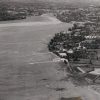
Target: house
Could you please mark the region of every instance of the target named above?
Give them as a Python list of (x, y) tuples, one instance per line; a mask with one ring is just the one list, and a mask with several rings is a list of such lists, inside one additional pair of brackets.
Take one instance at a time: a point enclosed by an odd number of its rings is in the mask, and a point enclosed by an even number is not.
[(73, 49), (70, 49), (66, 52), (69, 54), (73, 54), (74, 53)]
[(89, 72), (89, 74), (98, 75), (100, 76), (100, 68), (95, 68), (94, 71)]
[(68, 60), (73, 59), (74, 51), (73, 49), (69, 49), (67, 52), (68, 58)]
[(62, 58), (66, 58), (67, 56), (67, 54), (65, 53), (59, 53), (59, 56)]
[(65, 52), (59, 52), (58, 55), (60, 58), (68, 59), (68, 54)]
[(100, 38), (100, 36), (98, 35), (89, 35), (84, 37), (87, 39), (93, 39)]
[(100, 68), (93, 68), (93, 69), (89, 71), (85, 71), (84, 69), (78, 67), (78, 68), (80, 71), (81, 72), (84, 74), (87, 73), (85, 77), (92, 80), (94, 82), (96, 82), (96, 80), (100, 79)]
[(62, 62), (66, 64), (69, 64), (68, 60), (64, 58), (57, 58), (52, 60), (54, 61), (52, 62)]
[(64, 64), (69, 64), (68, 60), (63, 58), (61, 58), (60, 61), (66, 63)]

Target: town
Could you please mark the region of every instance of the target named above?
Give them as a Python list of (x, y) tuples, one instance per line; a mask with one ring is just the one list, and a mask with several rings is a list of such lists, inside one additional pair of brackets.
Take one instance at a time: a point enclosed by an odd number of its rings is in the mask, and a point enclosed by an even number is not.
[[(100, 56), (99, 58), (100, 42), (100, 36), (98, 32), (99, 32), (96, 22), (92, 22), (88, 21), (89, 22), (75, 22), (73, 25), (73, 27), (68, 29), (68, 31), (63, 31), (59, 33), (56, 33), (53, 39), (51, 39), (50, 43), (48, 45), (49, 50), (54, 53), (62, 59), (59, 60), (61, 60), (66, 64), (68, 64), (68, 68), (71, 72), (71, 75), (73, 72), (73, 76), (77, 75), (79, 72), (79, 75), (75, 77), (78, 77), (87, 78), (87, 77), (93, 81), (93, 83), (97, 80), (99, 79), (100, 75), (95, 71), (100, 70), (98, 63), (99, 64)], [(89, 78), (88, 76), (92, 76), (93, 75), (96, 77), (93, 79)], [(81, 76), (80, 74), (81, 72)]]
[(81, 21), (85, 22), (84, 21), (99, 22), (100, 20), (100, 7), (98, 6), (90, 5), (90, 6), (85, 8), (81, 8), (67, 9), (62, 11), (58, 11), (57, 15), (56, 13), (57, 18), (64, 22), (71, 22), (76, 21), (81, 22), (79, 21), (83, 22)]
[(63, 22), (67, 22), (67, 23), (76, 21), (80, 22), (78, 21), (84, 21), (88, 22), (86, 21), (99, 22), (100, 20), (100, 7), (98, 6), (96, 6), (92, 5), (88, 6), (81, 8), (83, 7), (78, 7), (64, 3), (46, 2), (41, 1), (32, 3), (27, 3), (11, 2), (4, 2), (0, 1), (0, 18), (1, 22), (3, 20), (11, 20), (20, 19), (24, 19), (29, 16), (39, 16), (46, 13), (53, 13), (56, 18), (57, 18)]

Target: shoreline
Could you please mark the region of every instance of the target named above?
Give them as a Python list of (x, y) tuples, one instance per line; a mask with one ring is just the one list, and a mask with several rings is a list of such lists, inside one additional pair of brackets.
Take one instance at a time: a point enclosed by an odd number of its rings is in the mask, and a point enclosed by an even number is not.
[[(25, 21), (11, 23), (0, 23), (0, 27), (9, 27), (18, 26), (16, 27), (20, 26), (18, 27), (23, 26), (38, 26), (45, 25), (58, 24), (63, 23), (57, 19), (53, 17), (47, 16), (43, 16), (45, 17), (49, 20), (47, 21), (48, 20), (43, 21), (39, 21), (35, 22), (36, 21), (32, 22), (23, 22)], [(40, 17), (42, 17), (41, 15)], [(10, 22), (10, 21), (9, 20), (9, 22)]]
[[(82, 86), (77, 87), (73, 85), (74, 84), (70, 81), (59, 81), (64, 78), (65, 78), (65, 75), (63, 71), (59, 70), (60, 66), (61, 65), (49, 62), (45, 64), (34, 64), (35, 61), (43, 61), (49, 59), (49, 60), (54, 58), (51, 58), (55, 56), (51, 55), (41, 53), (46, 51), (47, 49), (45, 44), (43, 43), (47, 43), (51, 36), (53, 36), (56, 32), (65, 29), (66, 31), (68, 27), (62, 28), (63, 26), (60, 21), (53, 17), (45, 16), (44, 17), (48, 18), (48, 22), (47, 20), (43, 22), (30, 22), (32, 21), (26, 22), (25, 21), (13, 23), (0, 24), (1, 32), (1, 44), (0, 42), (1, 49), (1, 70), (2, 72), (0, 74), (1, 78), (1, 82), (5, 82), (6, 83), (8, 81), (8, 86), (4, 85), (0, 89), (3, 91), (0, 91), (1, 95), (1, 98), (3, 98), (3, 100), (12, 100), (16, 97), (16, 100), (26, 100), (27, 98), (31, 100), (47, 100), (48, 98), (51, 100), (58, 100), (59, 95), (62, 96), (68, 97), (75, 96), (81, 96), (85, 99), (82, 100), (89, 100), (89, 98), (91, 98), (90, 100), (94, 100), (95, 96), (97, 99), (95, 100), (99, 100), (100, 96), (91, 90), (86, 88), (79, 88)], [(65, 91), (61, 92), (55, 90), (55, 88), (65, 88)], [(43, 26), (43, 27), (39, 29), (38, 26)], [(37, 26), (35, 27), (28, 27), (26, 26)], [(26, 91), (23, 89), (23, 85), (25, 87)], [(10, 78), (7, 81), (6, 77)], [(67, 25), (69, 23), (63, 23)], [(79, 92), (74, 92), (77, 91)]]

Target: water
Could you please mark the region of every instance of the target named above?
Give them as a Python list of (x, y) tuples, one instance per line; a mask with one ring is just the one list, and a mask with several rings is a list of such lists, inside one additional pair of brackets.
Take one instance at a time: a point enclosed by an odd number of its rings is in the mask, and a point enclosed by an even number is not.
[[(49, 62), (44, 64), (35, 64), (33, 65), (29, 63), (33, 63), (37, 61), (48, 61), (52, 60), (54, 56), (50, 54), (45, 54), (47, 51), (48, 53), (47, 44), (52, 36), (57, 32), (64, 30), (66, 30), (72, 25), (68, 24), (62, 23), (57, 22), (57, 20), (52, 18), (47, 21), (48, 20), (44, 21), (45, 17), (40, 18), (38, 17), (32, 20), (31, 18), (29, 22), (24, 20), (19, 23), (19, 21), (14, 21), (14, 23), (11, 22), (13, 21), (6, 23), (8, 22), (1, 23), (4, 25), (0, 25), (1, 26), (0, 29), (0, 100), (39, 100), (43, 99), (44, 100), (46, 99), (47, 100), (47, 97), (51, 97), (50, 95), (53, 93), (55, 93), (55, 90), (54, 92), (46, 87), (49, 83), (52, 87), (55, 83), (56, 86), (56, 80), (60, 79), (59, 78), (59, 76), (56, 72), (56, 68), (58, 65), (54, 63)], [(42, 79), (45, 79), (46, 77), (47, 81), (43, 81)], [(39, 20), (38, 22), (36, 22), (38, 18), (39, 18)], [(40, 21), (40, 19), (43, 19), (43, 20)], [(39, 23), (41, 22), (42, 22), (41, 25)], [(33, 21), (34, 20), (35, 20), (35, 22)], [(36, 24), (33, 23), (38, 23)], [(40, 52), (40, 56), (39, 54)]]

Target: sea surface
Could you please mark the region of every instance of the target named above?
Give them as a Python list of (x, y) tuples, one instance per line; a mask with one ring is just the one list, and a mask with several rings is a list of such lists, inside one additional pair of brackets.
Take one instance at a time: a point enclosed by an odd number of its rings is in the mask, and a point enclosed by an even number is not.
[(45, 15), (46, 16), (40, 16), (30, 17), (26, 19), (22, 20), (10, 21), (4, 22), (0, 22), (0, 100), (49, 100), (49, 98), (52, 98), (52, 100), (56, 100), (56, 96), (53, 94), (57, 94), (59, 93), (49, 88), (55, 88), (55, 86), (58, 86), (58, 81), (61, 77), (63, 75), (58, 74), (56, 68), (60, 66), (59, 65), (51, 61), (55, 58), (55, 55), (54, 55), (48, 51), (47, 45), (50, 40), (54, 35), (56, 33), (67, 29), (72, 26), (71, 24), (67, 23), (63, 23), (53, 17)]

